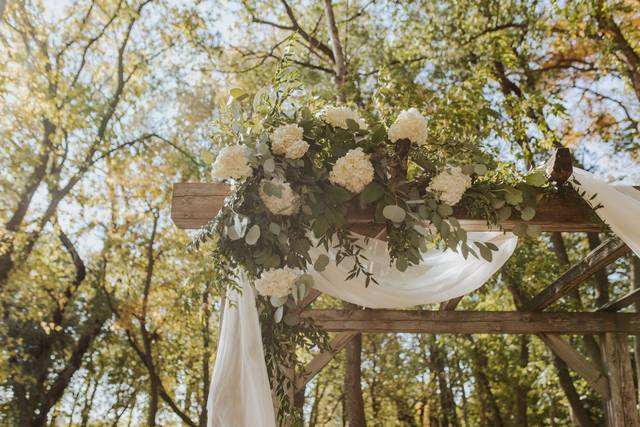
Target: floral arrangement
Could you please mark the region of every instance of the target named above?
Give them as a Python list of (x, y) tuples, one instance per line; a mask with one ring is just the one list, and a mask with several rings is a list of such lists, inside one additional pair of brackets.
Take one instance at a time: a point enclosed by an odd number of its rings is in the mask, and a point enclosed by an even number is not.
[[(467, 212), (497, 226), (515, 214), (526, 220), (533, 219), (538, 201), (543, 197), (547, 181), (542, 171), (520, 174), (479, 147), (470, 145), (451, 153), (444, 147), (430, 145), (430, 119), (419, 106), (402, 111), (395, 117), (366, 116), (355, 108), (329, 105), (316, 109), (294, 102), (300, 86), (287, 78), (275, 81), (272, 89), (253, 98), (234, 88), (228, 107), (228, 121), (220, 121), (220, 135), (226, 144), (219, 152), (211, 167), (214, 180), (231, 183), (233, 190), (215, 220), (204, 229), (195, 242), (215, 239), (215, 259), (230, 277), (239, 267), (251, 278), (258, 293), (268, 366), (279, 383), (288, 381), (278, 367), (291, 356), (279, 343), (285, 340), (291, 344), (309, 347), (322, 344), (326, 336), (298, 316), (298, 304), (314, 284), (309, 269), (321, 271), (330, 263), (326, 254), (312, 260), (308, 252), (313, 245), (337, 248), (336, 263), (350, 257), (355, 262), (346, 279), (364, 275), (368, 286), (375, 286), (375, 278), (365, 269), (359, 241), (349, 230), (350, 213), (359, 210), (371, 213), (371, 221), (385, 227), (391, 259), (400, 272), (421, 261), (422, 253), (431, 248), (439, 247), (490, 260), (497, 247), (490, 243), (476, 242), (472, 245), (467, 242), (467, 233), (456, 218), (455, 212)], [(512, 231), (518, 235), (537, 235), (540, 231), (537, 226), (521, 224)]]

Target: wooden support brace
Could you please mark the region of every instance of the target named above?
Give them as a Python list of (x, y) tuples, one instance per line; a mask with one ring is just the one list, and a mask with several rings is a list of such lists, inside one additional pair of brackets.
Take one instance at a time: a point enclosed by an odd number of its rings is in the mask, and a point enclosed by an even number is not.
[(636, 288), (623, 296), (600, 307), (597, 311), (606, 311), (615, 312), (620, 310), (632, 304), (640, 301), (640, 288)]
[(443, 311), (450, 311), (455, 310), (455, 309), (463, 297), (464, 296), (460, 296), (460, 297), (453, 298), (440, 304), (440, 310)]
[(546, 344), (548, 348), (564, 361), (567, 365), (582, 377), (605, 399), (609, 399), (610, 395), (608, 381), (606, 375), (592, 363), (585, 358), (568, 343), (558, 335), (552, 334), (538, 334), (539, 338)]
[(625, 254), (630, 250), (626, 244), (616, 237), (612, 237), (600, 245), (592, 251), (583, 259), (579, 262), (571, 267), (554, 282), (548, 286), (531, 300), (525, 309), (532, 311), (542, 310), (567, 294), (598, 271)]
[(358, 332), (341, 332), (336, 335), (330, 343), (330, 349), (319, 353), (307, 364), (303, 373), (296, 378), (296, 390), (300, 390), (314, 377), (331, 361), (333, 357), (343, 349), (354, 337), (358, 335)]
[(301, 313), (301, 317), (312, 318), (317, 325), (328, 331), (341, 332), (392, 332), (446, 334), (476, 334), (483, 333), (506, 334), (536, 334), (540, 333), (561, 334), (580, 334), (589, 335), (607, 332), (618, 332), (636, 335), (640, 335), (640, 313), (630, 313), (589, 312), (585, 313), (567, 312), (521, 312), (453, 311), (393, 310), (377, 310), (309, 310)]

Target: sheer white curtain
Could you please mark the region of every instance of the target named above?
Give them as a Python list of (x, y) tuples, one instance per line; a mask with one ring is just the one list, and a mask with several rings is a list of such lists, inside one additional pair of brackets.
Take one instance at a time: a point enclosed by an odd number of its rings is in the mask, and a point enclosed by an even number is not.
[(578, 168), (574, 168), (573, 175), (577, 182), (572, 184), (576, 190), (585, 192), (584, 198), (595, 207), (599, 204), (603, 207), (595, 211), (604, 222), (610, 226), (611, 230), (627, 244), (636, 255), (640, 257), (640, 192), (631, 186), (615, 186), (600, 180), (590, 173)]
[[(517, 244), (517, 237), (500, 232), (483, 232), (481, 233), (468, 233), (469, 244), (474, 248), (473, 241), (486, 241), (494, 243), (498, 248), (491, 262), (470, 256), (466, 259), (459, 253), (451, 251), (431, 250), (423, 255), (423, 262), (419, 265), (410, 267), (404, 272), (400, 272), (391, 265), (385, 241), (370, 239), (368, 245), (362, 253), (368, 260), (368, 269), (379, 283), (365, 287), (365, 278), (361, 276), (348, 281), (344, 280), (353, 262), (347, 259), (335, 266), (335, 250), (330, 249), (328, 255), (332, 261), (323, 272), (310, 272), (314, 279), (314, 287), (324, 293), (351, 303), (370, 308), (401, 308), (419, 305), (437, 303), (464, 295), (480, 287), (503, 265), (513, 252)], [(314, 248), (311, 252), (312, 259), (325, 252), (322, 248)]]
[[(454, 252), (430, 251), (424, 255), (424, 263), (402, 273), (389, 266), (385, 243), (372, 238), (366, 250), (371, 268), (380, 285), (372, 284), (365, 288), (363, 278), (345, 282), (347, 264), (336, 266), (332, 262), (323, 273), (314, 273), (315, 287), (325, 293), (361, 306), (380, 308), (395, 308), (441, 302), (470, 292), (478, 288), (496, 272), (513, 253), (518, 240), (513, 235), (500, 233), (469, 233), (470, 240), (492, 241), (499, 249), (490, 263), (473, 257), (466, 259)], [(231, 291), (227, 301), (208, 403), (209, 427), (272, 427), (276, 424), (266, 369), (253, 287), (241, 276), (238, 281), (243, 291), (241, 295)], [(587, 201), (595, 194), (591, 202), (605, 206), (596, 212), (634, 252), (640, 255), (640, 192), (630, 187), (615, 187), (599, 180), (589, 173), (575, 168), (574, 175), (580, 184), (574, 184), (577, 190), (585, 191)], [(316, 248), (313, 255), (317, 256), (322, 251)]]

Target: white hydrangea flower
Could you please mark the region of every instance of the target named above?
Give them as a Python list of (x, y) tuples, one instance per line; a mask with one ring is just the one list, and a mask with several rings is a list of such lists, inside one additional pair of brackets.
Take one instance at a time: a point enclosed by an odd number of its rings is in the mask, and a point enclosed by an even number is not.
[(426, 118), (420, 114), (420, 112), (414, 108), (402, 111), (399, 115), (396, 120), (391, 126), (388, 131), (388, 135), (391, 141), (395, 142), (401, 139), (407, 139), (416, 144), (421, 145), (425, 145), (427, 140), (427, 134), (428, 128)]
[(334, 127), (339, 127), (345, 129), (349, 129), (346, 120), (351, 119), (355, 121), (359, 125), (360, 129), (367, 129), (367, 125), (364, 119), (359, 116), (358, 112), (345, 107), (338, 107), (330, 105), (322, 109), (318, 114), (321, 119)]
[[(260, 197), (267, 208), (273, 214), (289, 216), (299, 213), (301, 202), (300, 196), (292, 190), (290, 184), (279, 178), (274, 178), (270, 180), (263, 180), (260, 184), (259, 193)], [(265, 192), (264, 187), (267, 183), (278, 188), (280, 192), (280, 196), (270, 195)]]
[(255, 287), (259, 294), (266, 296), (284, 297), (290, 294), (294, 288), (296, 279), (299, 277), (299, 271), (287, 267), (277, 269), (272, 269), (264, 271), (261, 275), (255, 282)]
[(374, 169), (368, 154), (364, 153), (362, 148), (358, 148), (349, 150), (346, 155), (336, 161), (336, 163), (330, 173), (329, 181), (333, 183), (341, 186), (354, 193), (359, 193), (374, 179)]
[(288, 124), (277, 127), (271, 136), (273, 154), (282, 155), (291, 160), (299, 159), (306, 153), (309, 147), (309, 144), (303, 140), (303, 129), (295, 124)]
[(252, 176), (252, 169), (249, 163), (250, 152), (247, 146), (241, 145), (231, 145), (223, 148), (219, 153), (212, 167), (212, 177), (217, 180), (234, 179), (240, 179)]
[(429, 191), (433, 193), (438, 200), (452, 206), (458, 203), (467, 189), (471, 187), (471, 177), (463, 173), (460, 167), (449, 167), (446, 171), (442, 172), (433, 178), (427, 189)]

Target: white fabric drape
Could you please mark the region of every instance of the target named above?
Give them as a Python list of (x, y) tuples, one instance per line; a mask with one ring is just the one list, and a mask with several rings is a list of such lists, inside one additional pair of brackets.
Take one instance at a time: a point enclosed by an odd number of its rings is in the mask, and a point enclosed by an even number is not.
[[(410, 267), (403, 273), (391, 266), (386, 242), (372, 238), (362, 253), (368, 260), (368, 269), (379, 283), (365, 287), (365, 278), (361, 276), (351, 280), (344, 281), (352, 265), (347, 258), (336, 267), (335, 260), (335, 250), (329, 250), (330, 263), (323, 272), (310, 272), (314, 279), (314, 287), (322, 292), (342, 300), (361, 306), (372, 308), (401, 308), (419, 305), (437, 303), (464, 295), (480, 287), (503, 265), (513, 252), (517, 243), (517, 238), (511, 234), (496, 232), (484, 232), (480, 233), (468, 233), (469, 246), (474, 247), (472, 241), (486, 241), (494, 243), (498, 248), (491, 262), (470, 256), (466, 259), (459, 253), (451, 251), (431, 250), (423, 255), (423, 262), (419, 265)], [(314, 248), (311, 252), (312, 259), (325, 252), (322, 248)]]
[(614, 186), (598, 179), (588, 172), (578, 168), (573, 168), (573, 176), (579, 183), (571, 183), (578, 192), (585, 191), (584, 197), (592, 206), (603, 205), (595, 211), (605, 223), (609, 225), (612, 231), (625, 242), (636, 255), (640, 256), (640, 191), (630, 186)]
[(242, 274), (238, 279), (242, 293), (230, 289), (225, 305), (224, 316), (217, 349), (213, 378), (211, 382), (207, 405), (208, 427), (275, 427), (275, 416), (265, 361), (258, 315), (253, 288)]
[[(469, 233), (469, 240), (491, 241), (500, 249), (493, 254), (493, 262), (487, 262), (470, 256), (467, 260), (457, 253), (434, 250), (424, 254), (424, 263), (410, 268), (402, 273), (389, 266), (385, 243), (371, 239), (366, 251), (370, 270), (379, 282), (365, 287), (363, 278), (344, 281), (349, 266), (346, 259), (339, 267), (332, 262), (323, 273), (313, 272), (316, 288), (325, 293), (358, 305), (375, 308), (394, 308), (440, 302), (463, 295), (478, 288), (496, 272), (513, 253), (518, 240), (513, 235), (500, 233)], [(208, 427), (274, 427), (276, 423), (262, 345), (254, 292), (247, 280), (241, 277), (238, 281), (243, 294), (231, 291), (227, 301), (208, 402)], [(587, 172), (574, 167), (574, 176), (581, 184), (573, 184), (577, 189), (585, 192), (587, 201), (596, 193), (592, 203), (605, 205), (596, 212), (636, 254), (640, 255), (640, 192), (630, 187), (616, 187), (600, 181)], [(312, 256), (318, 256), (323, 250), (315, 248)], [(328, 252), (330, 257), (335, 255), (332, 250)]]

